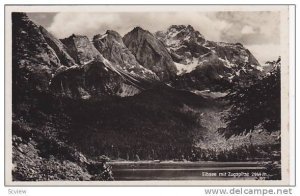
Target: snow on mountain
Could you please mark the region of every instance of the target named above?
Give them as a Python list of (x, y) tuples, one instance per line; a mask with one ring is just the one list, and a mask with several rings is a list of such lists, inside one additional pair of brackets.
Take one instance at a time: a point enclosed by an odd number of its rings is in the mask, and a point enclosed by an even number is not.
[(214, 84), (216, 80), (225, 80), (231, 82), (244, 77), (248, 74), (256, 74), (263, 69), (252, 54), (240, 44), (208, 41), (190, 25), (172, 25), (165, 31), (158, 32), (154, 35), (140, 27), (136, 27), (122, 38), (116, 31), (108, 30), (102, 35), (95, 35), (91, 41), (86, 35), (72, 35), (67, 38), (59, 40), (42, 27), (36, 25), (24, 14), (19, 13), (14, 18), (13, 25), (14, 43), (15, 65), (17, 65), (23, 78), (19, 84), (26, 84), (29, 77), (34, 77), (38, 84), (32, 85), (45, 90), (50, 86), (56, 92), (73, 97), (82, 97), (86, 98), (105, 94), (109, 95), (130, 96), (150, 87), (160, 81), (176, 87), (191, 89), (197, 89)]
[[(180, 77), (186, 74), (193, 72), (201, 73), (202, 77), (208, 77), (204, 80), (221, 79), (231, 82), (236, 78), (242, 78), (246, 74), (256, 74), (262, 71), (262, 67), (252, 54), (242, 44), (238, 43), (213, 42), (205, 39), (203, 35), (197, 31), (190, 25), (172, 25), (165, 31), (159, 31), (154, 34), (159, 40), (163, 42), (175, 63), (177, 70), (177, 75)], [(210, 72), (207, 72), (208, 68)]]

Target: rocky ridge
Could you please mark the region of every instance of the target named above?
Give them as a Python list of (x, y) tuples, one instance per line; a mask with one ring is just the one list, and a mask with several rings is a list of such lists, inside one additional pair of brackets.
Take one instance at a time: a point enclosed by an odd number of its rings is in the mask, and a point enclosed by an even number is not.
[(40, 30), (39, 26), (35, 24), (28, 18), (26, 14), (22, 13), (12, 13), (12, 52), (13, 56), (12, 61), (13, 66), (12, 69), (14, 74), (13, 79), (13, 90), (19, 91), (23, 91), (27, 89), (43, 90), (47, 90), (49, 87), (49, 81), (51, 80), (52, 76), (58, 67), (61, 66), (61, 62), (56, 53), (48, 44)]
[(135, 27), (132, 31), (126, 34), (123, 38), (124, 43), (131, 52), (135, 55), (136, 59), (140, 64), (146, 68), (151, 70), (163, 81), (167, 81), (176, 75), (176, 68), (174, 63), (171, 57), (166, 49), (162, 43), (153, 36), (150, 32), (143, 29), (139, 27)]
[(13, 176), (15, 180), (108, 180), (110, 176), (106, 166), (93, 158), (106, 154), (115, 159), (134, 160), (137, 154), (141, 159), (176, 159), (185, 155), (188, 161), (195, 144), (205, 137), (205, 131), (213, 132), (220, 119), (210, 119), (223, 111), (225, 106), (219, 98), (224, 96), (233, 83), (243, 81), (250, 77), (256, 77), (260, 72), (260, 65), (248, 50), (240, 44), (223, 43), (209, 41), (191, 26), (173, 25), (165, 32), (159, 32), (154, 35), (140, 27), (136, 27), (122, 38), (116, 31), (108, 30), (104, 35), (97, 35), (91, 40), (83, 35), (73, 35), (61, 40), (57, 39), (43, 28), (30, 21), (26, 15), (21, 13), (12, 14), (13, 24), (13, 159), (14, 163)]
[(255, 58), (242, 44), (238, 43), (234, 44), (221, 42), (215, 42), (207, 40), (197, 31), (191, 25), (172, 25), (165, 31), (156, 32), (155, 35), (160, 41), (162, 41), (170, 54), (178, 70), (177, 75), (179, 76), (174, 83), (182, 87), (189, 88), (189, 86), (193, 86), (193, 88), (199, 86), (199, 89), (203, 88), (203, 84), (208, 87), (210, 83), (214, 83), (223, 81), (225, 83), (230, 83), (234, 81), (243, 81), (245, 77), (258, 75), (263, 69)]
[(150, 70), (145, 68), (137, 62), (136, 58), (124, 44), (122, 38), (117, 32), (112, 30), (108, 30), (105, 34), (101, 35), (99, 34), (94, 36), (93, 41), (93, 43), (97, 50), (108, 60), (113, 64), (117, 67), (116, 68), (122, 69), (136, 77), (144, 79), (153, 80), (159, 80), (159, 79), (155, 73)]

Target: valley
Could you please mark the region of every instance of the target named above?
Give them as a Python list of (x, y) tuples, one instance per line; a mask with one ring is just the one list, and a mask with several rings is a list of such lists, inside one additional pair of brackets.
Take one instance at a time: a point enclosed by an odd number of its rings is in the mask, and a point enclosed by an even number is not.
[[(13, 179), (17, 181), (74, 180), (113, 180), (116, 172), (116, 180), (159, 180), (172, 178), (179, 179), (199, 179), (193, 175), (194, 170), (198, 170), (207, 165), (221, 171), (228, 167), (233, 171), (249, 170), (254, 171), (265, 171), (270, 166), (275, 178), (281, 178), (277, 176), (281, 153), (280, 133), (277, 120), (267, 118), (260, 122), (260, 114), (253, 115), (253, 119), (242, 116), (241, 122), (254, 122), (239, 133), (225, 130), (231, 122), (227, 119), (239, 98), (231, 97), (239, 90), (262, 86), (261, 81), (276, 84), (280, 62), (274, 62), (266, 72), (247, 48), (239, 43), (228, 43), (209, 41), (190, 25), (172, 25), (167, 30), (152, 33), (137, 26), (122, 37), (118, 32), (111, 30), (96, 35), (92, 38), (82, 35), (73, 34), (63, 39), (58, 39), (43, 27), (31, 21), (25, 13), (12, 13), (13, 40), (12, 45), (12, 88), (13, 98), (12, 103)], [(274, 95), (271, 101), (268, 97), (260, 101), (263, 107), (269, 103), (277, 103), (279, 98)], [(268, 108), (267, 112), (276, 117), (281, 114)], [(160, 176), (162, 170), (173, 172)], [(265, 85), (278, 93), (276, 87)], [(242, 104), (243, 111), (251, 110)], [(251, 104), (256, 101), (250, 96)], [(155, 173), (149, 173), (154, 167)], [(129, 179), (128, 175), (137, 176)], [(179, 166), (182, 170), (177, 174)], [(136, 166), (138, 171), (132, 171)], [(242, 92), (240, 97), (247, 93)], [(273, 90), (268, 94), (272, 96)], [(145, 179), (139, 178), (146, 175)]]

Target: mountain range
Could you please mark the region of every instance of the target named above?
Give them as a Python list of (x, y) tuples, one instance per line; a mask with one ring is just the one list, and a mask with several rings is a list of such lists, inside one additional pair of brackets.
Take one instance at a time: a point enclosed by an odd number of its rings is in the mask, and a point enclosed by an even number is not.
[[(249, 50), (239, 43), (229, 43), (209, 41), (198, 31), (189, 25), (172, 25), (166, 30), (152, 33), (140, 27), (136, 27), (122, 37), (119, 33), (113, 30), (108, 30), (103, 34), (98, 34), (90, 38), (84, 35), (72, 35), (63, 39), (58, 39), (44, 28), (31, 21), (25, 13), (12, 13), (12, 81), (13, 103), (13, 137), (22, 142), (14, 142), (13, 150), (17, 167), (15, 179), (25, 178), (31, 173), (22, 169), (27, 158), (49, 161), (49, 154), (55, 159), (55, 164), (62, 166), (62, 162), (67, 159), (78, 167), (87, 180), (89, 175), (85, 169), (82, 170), (82, 162), (75, 161), (84, 156), (91, 160), (101, 155), (106, 155), (113, 159), (169, 159), (188, 158), (193, 148), (199, 146), (209, 148), (213, 143), (217, 145), (226, 143), (222, 137), (217, 135), (216, 131), (223, 123), (220, 116), (227, 108), (222, 97), (236, 85), (248, 85), (250, 78), (258, 78), (266, 72)], [(270, 135), (264, 139), (257, 136), (259, 143), (273, 141)], [(60, 152), (61, 148), (73, 149), (72, 154), (67, 156), (70, 150), (64, 150), (64, 157)], [(247, 141), (247, 136), (239, 139), (241, 145)], [(43, 144), (51, 138), (51, 148)], [(81, 153), (79, 157), (77, 151)]]
[(109, 29), (103, 34), (97, 34), (90, 40), (86, 35), (72, 35), (63, 39), (58, 39), (41, 26), (34, 24), (25, 14), (15, 13), (12, 24), (18, 29), (13, 29), (13, 46), (15, 58), (14, 66), (18, 71), (26, 73), (15, 79), (21, 81), (25, 85), (30, 77), (34, 78), (35, 87), (41, 90), (51, 90), (57, 94), (70, 97), (83, 98), (99, 97), (108, 95), (127, 96), (135, 95), (157, 83), (163, 83), (178, 89), (201, 90), (215, 88), (214, 84), (229, 84), (235, 81), (241, 82), (248, 76), (259, 75), (263, 68), (247, 48), (239, 43), (225, 43), (206, 40), (203, 35), (189, 25), (173, 25), (164, 31), (159, 31), (153, 34), (139, 27), (135, 28), (122, 37), (118, 32)]

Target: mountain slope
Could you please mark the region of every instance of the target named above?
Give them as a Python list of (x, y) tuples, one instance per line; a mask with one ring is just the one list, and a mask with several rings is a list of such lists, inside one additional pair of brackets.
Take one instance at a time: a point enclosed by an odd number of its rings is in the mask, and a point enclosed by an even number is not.
[[(102, 161), (89, 160), (79, 151), (68, 145), (65, 140), (63, 141), (56, 135), (59, 131), (57, 123), (61, 118), (57, 121), (52, 119), (56, 118), (41, 111), (41, 107), (47, 107), (49, 98), (53, 96), (51, 89), (51, 81), (59, 68), (73, 65), (73, 61), (65, 51), (63, 45), (42, 28), (35, 24), (23, 13), (12, 13), (12, 89), (13, 93), (12, 102), (12, 162), (13, 166), (11, 169), (13, 181), (34, 181), (67, 180), (110, 180), (111, 175)], [(90, 168), (97, 167), (97, 172)]]
[(153, 80), (158, 80), (158, 78), (155, 73), (154, 73), (150, 70), (145, 68), (138, 63), (135, 58), (135, 57), (130, 51), (124, 44), (122, 40), (122, 38), (117, 32), (110, 30), (109, 30), (103, 35), (95, 35), (93, 39), (93, 43), (96, 48), (103, 56), (117, 67), (117, 68), (122, 69), (136, 77), (139, 77), (144, 79)]
[(158, 39), (162, 41), (173, 59), (177, 68), (179, 77), (176, 78), (175, 83), (184, 88), (196, 87), (200, 84), (199, 89), (204, 89), (203, 85), (209, 87), (211, 83), (230, 83), (235, 80), (242, 81), (249, 76), (249, 77), (257, 75), (262, 71), (262, 68), (253, 55), (244, 47), (240, 43), (235, 44), (220, 42), (215, 42), (206, 40), (203, 35), (202, 35), (191, 26), (179, 25), (173, 25), (165, 31), (160, 31), (155, 34)]
[(68, 49), (67, 48), (60, 40), (56, 38), (43, 27), (41, 26), (39, 26), (39, 29), (49, 46), (54, 50), (60, 60), (60, 62), (62, 65), (69, 66), (75, 65), (76, 63), (74, 60), (67, 52)]
[(12, 62), (12, 67), (13, 75), (12, 82), (14, 97), (18, 97), (18, 93), (31, 89), (40, 90), (38, 91), (48, 90), (50, 80), (53, 74), (57, 68), (61, 65), (58, 57), (55, 52), (48, 44), (40, 30), (39, 27), (27, 18), (26, 14), (20, 13), (12, 13), (12, 55), (13, 53)]
[(69, 68), (65, 68), (61, 70), (58, 70), (56, 74), (51, 81), (51, 89), (56, 95), (71, 97), (69, 98), (84, 99), (95, 98), (100, 99), (107, 96), (113, 96), (117, 95), (122, 96), (131, 96), (140, 92), (140, 90), (138, 86), (130, 80), (132, 78), (126, 78), (126, 76), (119, 72), (114, 69), (106, 59), (100, 57), (96, 59), (91, 61), (84, 65), (80, 66), (73, 66)]
[(51, 82), (52, 91), (62, 96), (87, 99), (92, 98), (102, 98), (108, 96), (119, 96), (123, 97), (128, 96), (132, 96), (138, 93), (142, 90), (151, 87), (152, 83), (157, 81), (157, 76), (151, 71), (144, 68), (136, 62), (134, 57), (124, 45), (120, 37), (116, 32), (108, 31), (104, 37), (95, 36), (92, 43), (86, 36), (78, 35), (71, 35), (70, 37), (60, 40), (66, 45), (68, 53), (74, 58), (78, 65), (70, 67), (60, 67), (56, 72)]
[(153, 36), (150, 32), (143, 29), (139, 27), (135, 27), (132, 31), (126, 34), (123, 38), (124, 43), (136, 58), (139, 63), (146, 68), (151, 70), (163, 81), (167, 81), (171, 78), (176, 75), (176, 68), (174, 63), (171, 57), (166, 49), (162, 43)]
[[(260, 65), (248, 50), (240, 44), (233, 44), (208, 41), (191, 26), (173, 25), (165, 32), (157, 32), (154, 37), (150, 32), (137, 27), (123, 37), (114, 31), (108, 31), (103, 35), (95, 35), (92, 42), (86, 35), (72, 35), (66, 39), (58, 40), (45, 29), (34, 24), (23, 14), (12, 14), (13, 24), (13, 122), (12, 130), (13, 143), (13, 161), (15, 166), (13, 174), (15, 180), (95, 180), (94, 175), (104, 172), (105, 168), (101, 161), (97, 162), (99, 156), (106, 155), (115, 160), (219, 160), (216, 155), (216, 148), (228, 148), (233, 144), (238, 144), (235, 140), (228, 142), (215, 131), (224, 125), (221, 116), (228, 108), (223, 98), (234, 86), (260, 74)], [(242, 145), (250, 138), (261, 137), (258, 135), (240, 138), (238, 145)], [(97, 180), (105, 180), (110, 176), (101, 177)], [(202, 156), (205, 148), (208, 156)], [(232, 160), (248, 160), (244, 157)]]
[[(76, 147), (89, 157), (96, 157), (103, 154), (113, 159), (122, 159), (135, 160), (137, 155), (142, 159), (167, 159), (180, 158), (182, 154), (189, 154), (193, 146), (202, 136), (205, 130), (199, 122), (198, 116), (184, 110), (185, 106), (197, 108), (204, 111), (205, 108), (216, 107), (215, 102), (194, 94), (187, 91), (179, 91), (164, 85), (159, 85), (144, 91), (137, 95), (123, 98), (117, 97), (112, 97), (105, 99), (89, 99), (85, 100), (81, 99), (47, 99), (47, 105), (40, 108), (43, 112), (47, 112), (49, 107), (51, 114), (55, 116), (66, 115), (69, 123), (64, 123), (56, 122), (57, 125), (61, 125), (65, 127), (61, 135), (67, 138), (68, 144)], [(46, 102), (41, 99), (41, 103)]]
[(181, 70), (179, 70), (179, 74), (186, 72), (190, 72), (198, 66), (205, 64), (205, 62), (209, 60), (208, 58), (212, 59), (219, 58), (220, 62), (224, 63), (224, 66), (230, 68), (234, 66), (241, 66), (246, 63), (251, 64), (255, 66), (259, 66), (259, 63), (251, 53), (239, 43), (235, 44), (220, 42), (215, 42), (206, 40), (203, 35), (202, 35), (191, 26), (179, 25), (172, 25), (164, 32), (160, 31), (155, 34), (157, 38), (163, 42), (173, 58), (174, 61), (179, 64), (183, 64)]
[(81, 64), (81, 65), (91, 61), (99, 56), (100, 56), (100, 54), (90, 41), (87, 36), (81, 35), (74, 35), (74, 34), (69, 37), (64, 39), (61, 39), (61, 42), (65, 44), (67, 48), (68, 53), (72, 56), (73, 59), (75, 59), (76, 63)]

